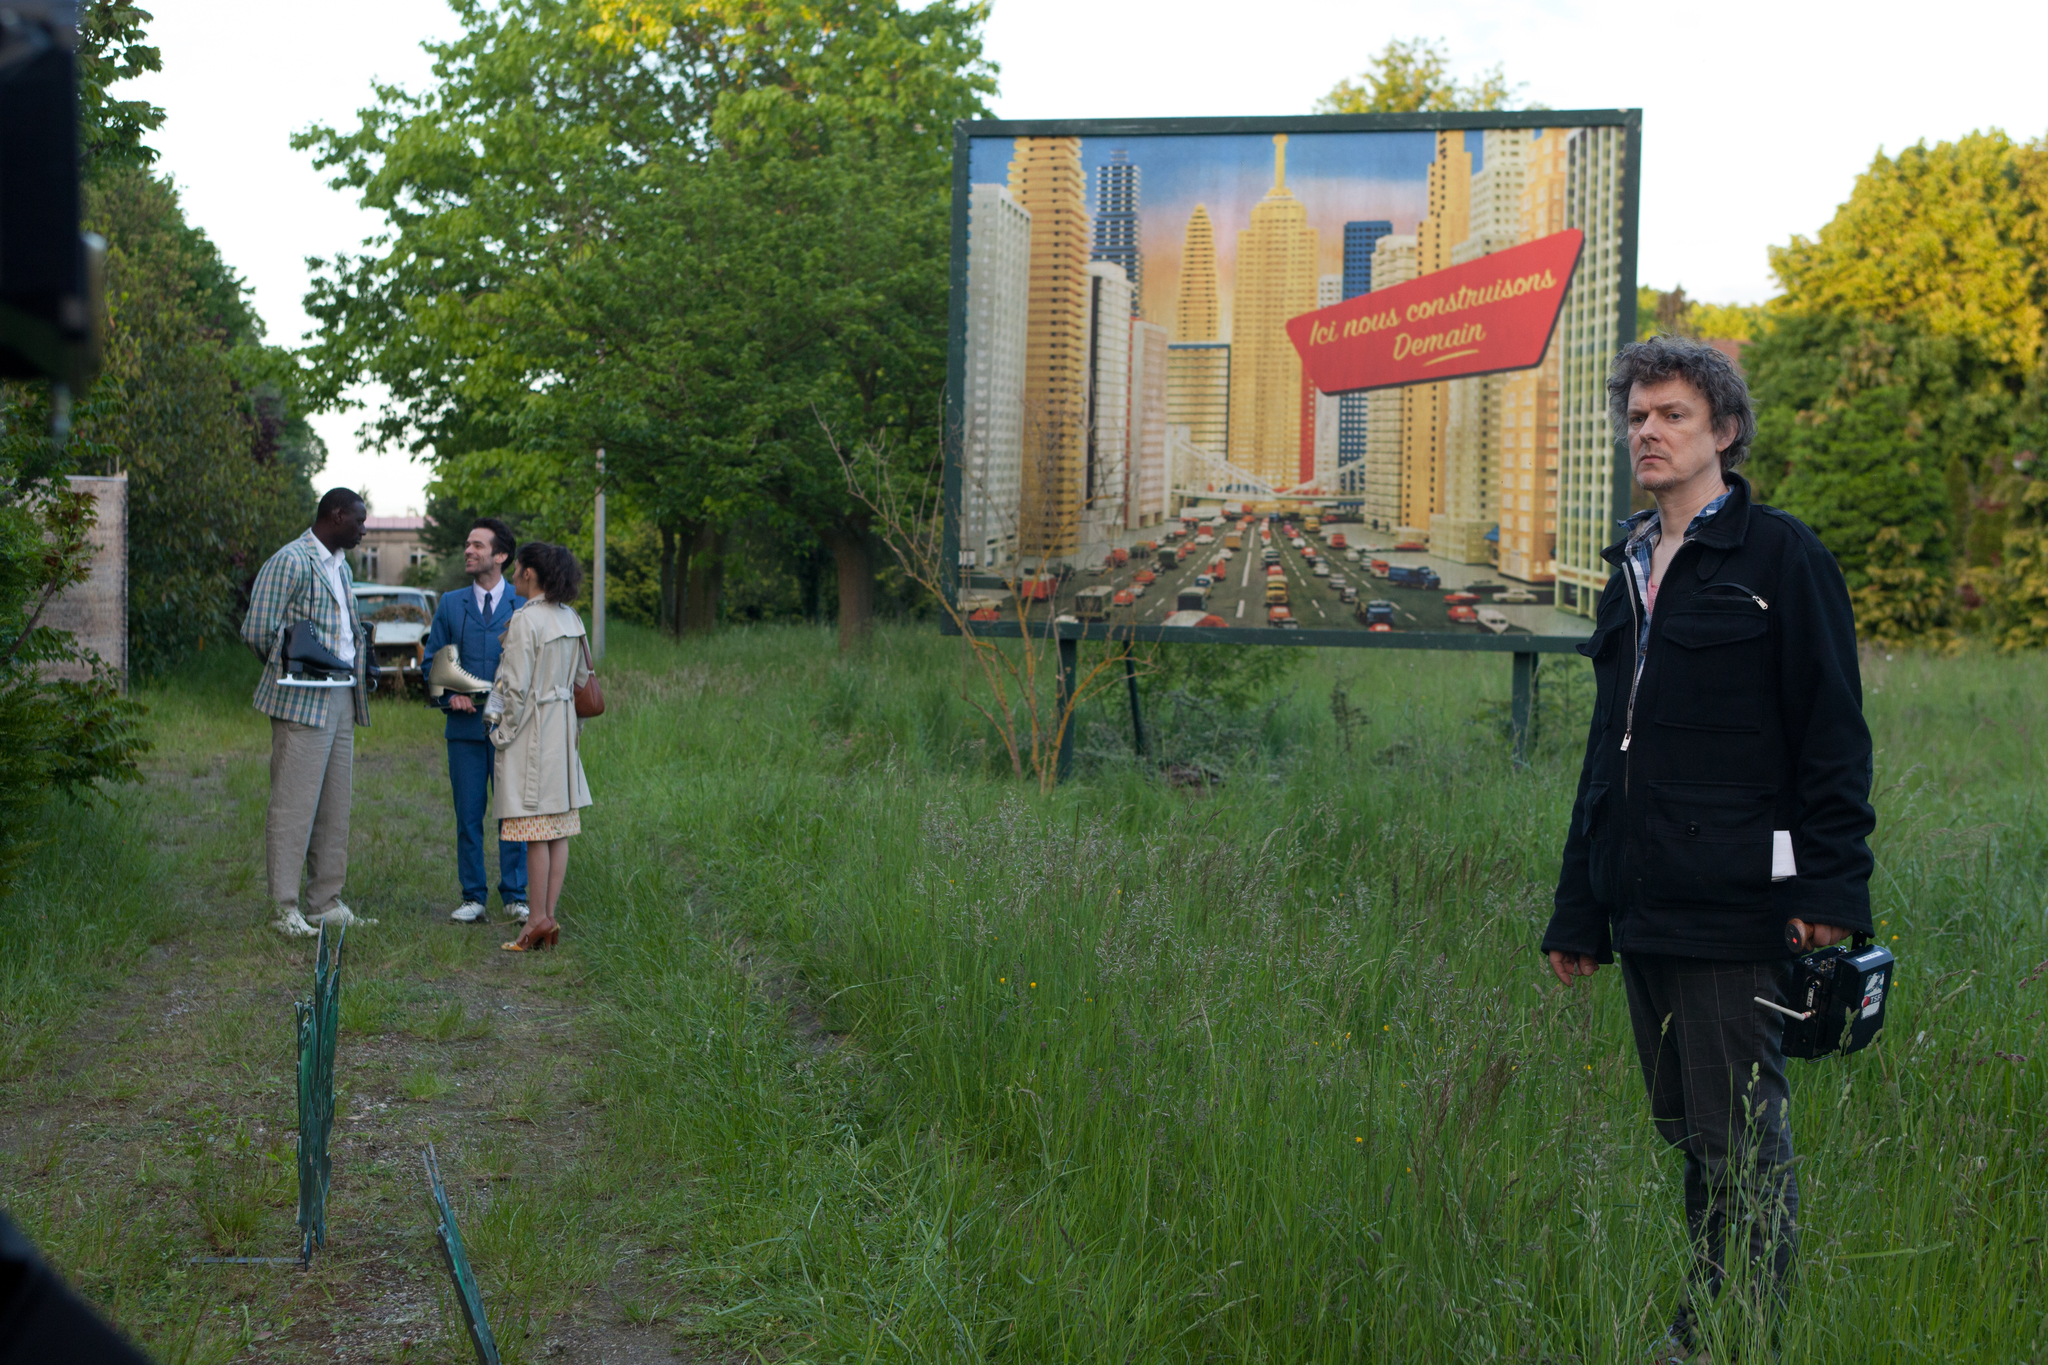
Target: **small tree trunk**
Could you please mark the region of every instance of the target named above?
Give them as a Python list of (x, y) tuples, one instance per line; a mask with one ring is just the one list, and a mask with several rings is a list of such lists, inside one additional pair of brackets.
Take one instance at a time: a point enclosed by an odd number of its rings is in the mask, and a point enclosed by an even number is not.
[(839, 647), (842, 653), (851, 651), (867, 637), (873, 624), (874, 568), (863, 524), (850, 520), (830, 523), (823, 528), (820, 534), (834, 557), (838, 592)]
[(687, 581), (687, 595), (684, 631), (690, 634), (706, 634), (715, 628), (722, 594), (726, 533), (703, 523), (699, 528), (691, 551)]
[(660, 558), (660, 602), (658, 612), (659, 626), (670, 635), (677, 634), (678, 565), (677, 536), (674, 528), (663, 524), (659, 529), (661, 545)]

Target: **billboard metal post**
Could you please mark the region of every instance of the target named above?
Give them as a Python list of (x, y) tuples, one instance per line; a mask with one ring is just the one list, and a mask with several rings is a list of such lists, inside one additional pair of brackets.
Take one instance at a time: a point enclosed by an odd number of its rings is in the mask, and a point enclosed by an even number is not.
[(1516, 653), (1513, 660), (1511, 718), (1514, 763), (1518, 767), (1527, 766), (1534, 736), (1538, 672), (1540, 656), (1534, 653)]
[(1142, 716), (1135, 663), (1127, 643), (1124, 661), (1125, 674), (1134, 738), (1134, 751), (1141, 760), (1146, 754), (1147, 746)]
[(1057, 780), (1064, 781), (1070, 776), (1073, 756), (1073, 729), (1076, 716), (1068, 714), (1077, 688), (1078, 639), (1061, 629), (1058, 634), (1057, 641), (1059, 662), (1056, 680), (1056, 715), (1059, 719), (1060, 731), (1056, 776)]
[(605, 654), (606, 578), (606, 501), (604, 484), (605, 466), (605, 451), (600, 447), (595, 458), (598, 478), (595, 500), (594, 529), (592, 624), (594, 662), (601, 662)]

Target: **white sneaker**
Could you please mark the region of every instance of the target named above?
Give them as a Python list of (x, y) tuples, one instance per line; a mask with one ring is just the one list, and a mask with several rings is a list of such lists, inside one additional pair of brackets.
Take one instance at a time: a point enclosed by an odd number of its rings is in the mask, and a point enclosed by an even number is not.
[(523, 924), (528, 920), (530, 913), (530, 908), (527, 902), (523, 901), (509, 903), (504, 906), (505, 912), (513, 921)]
[(452, 920), (461, 923), (475, 923), (482, 922), (487, 914), (485, 905), (475, 900), (466, 900), (449, 915)]
[(287, 937), (316, 937), (319, 932), (318, 928), (311, 924), (304, 918), (296, 905), (280, 906), (272, 926)]
[(326, 925), (331, 927), (357, 926), (372, 926), (378, 923), (376, 919), (358, 915), (351, 911), (344, 903), (337, 901), (333, 908), (321, 914), (310, 917), (312, 923)]

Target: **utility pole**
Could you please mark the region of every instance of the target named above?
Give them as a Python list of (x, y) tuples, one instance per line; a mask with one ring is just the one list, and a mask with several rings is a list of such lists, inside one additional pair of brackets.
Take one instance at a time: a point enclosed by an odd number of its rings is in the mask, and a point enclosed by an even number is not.
[(606, 536), (605, 451), (599, 447), (596, 454), (597, 482), (595, 502), (593, 576), (593, 653), (595, 662), (601, 662), (605, 654), (606, 628)]

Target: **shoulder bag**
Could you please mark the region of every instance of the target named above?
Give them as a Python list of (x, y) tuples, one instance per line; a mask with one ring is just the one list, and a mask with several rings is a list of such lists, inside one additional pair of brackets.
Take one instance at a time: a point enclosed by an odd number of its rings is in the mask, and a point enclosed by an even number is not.
[(583, 660), (591, 675), (583, 682), (573, 688), (573, 701), (575, 713), (579, 718), (586, 719), (603, 715), (605, 703), (600, 683), (591, 658), (587, 637), (580, 637)]

